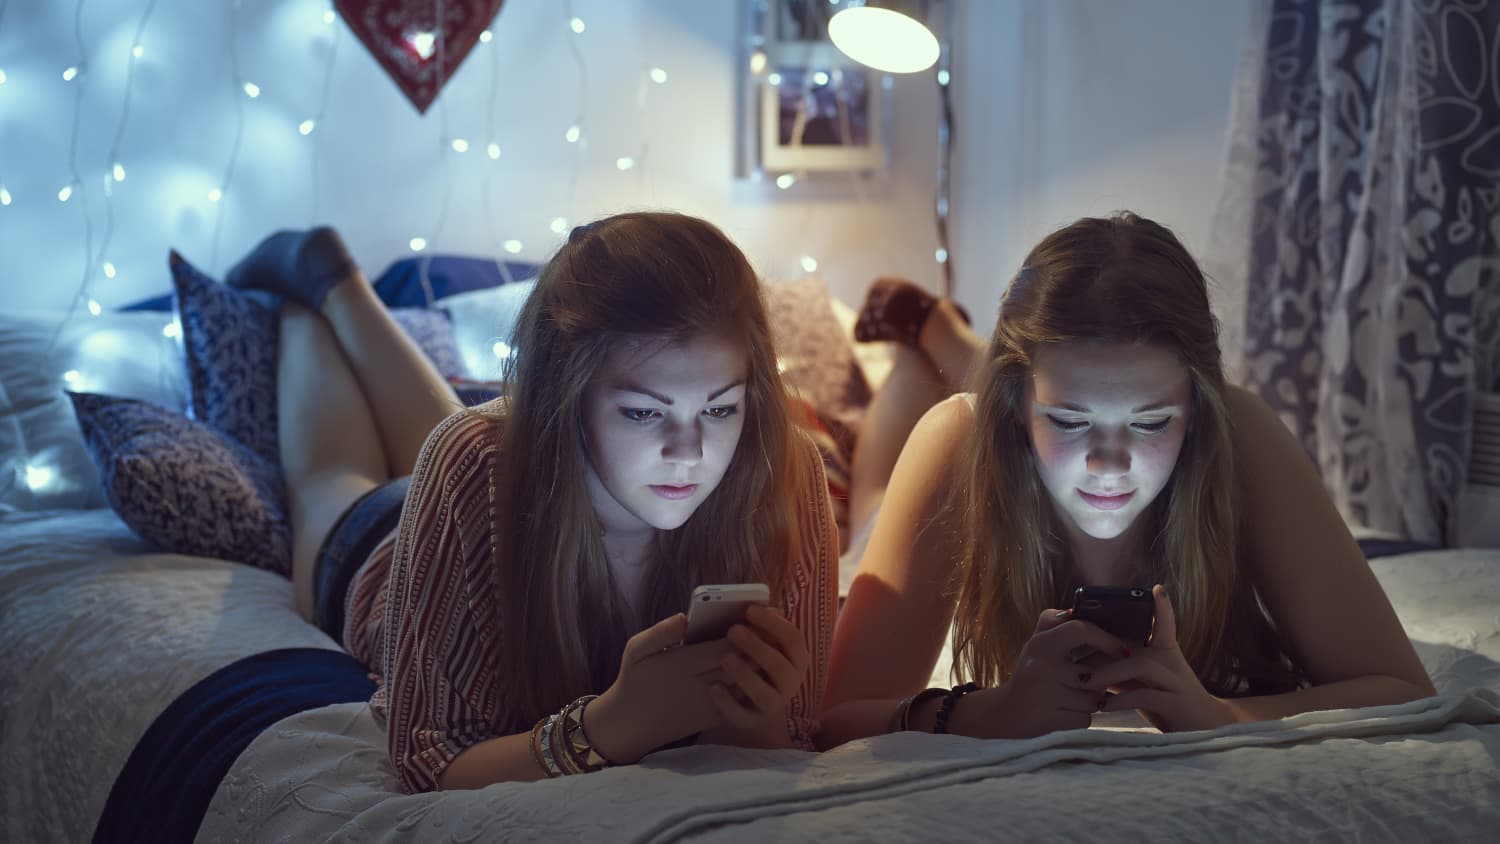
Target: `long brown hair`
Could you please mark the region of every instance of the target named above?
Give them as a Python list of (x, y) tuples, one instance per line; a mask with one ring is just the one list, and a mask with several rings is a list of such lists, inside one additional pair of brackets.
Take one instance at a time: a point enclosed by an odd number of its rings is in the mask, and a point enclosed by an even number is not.
[[(495, 481), (493, 559), (499, 596), (504, 712), (523, 726), (582, 694), (602, 691), (614, 680), (625, 640), (645, 625), (687, 608), (692, 588), (701, 583), (766, 582), (778, 601), (794, 558), (812, 472), (788, 410), (788, 393), (778, 372), (759, 281), (741, 250), (713, 225), (693, 217), (661, 211), (619, 214), (577, 229), (544, 268), (518, 319), (511, 345), (517, 351), (507, 364), (508, 402), (496, 416), (504, 472)], [(583, 431), (584, 392), (613, 351), (648, 337), (677, 343), (705, 331), (740, 341), (747, 353), (745, 422), (734, 456), (720, 484), (679, 529), (657, 532), (641, 618), (635, 618), (614, 583), (587, 487)]]
[(1279, 639), (1240, 560), (1236, 470), (1216, 320), (1211, 313), (1204, 275), (1175, 235), (1158, 224), (1125, 211), (1109, 218), (1084, 218), (1048, 236), (1029, 253), (1005, 295), (987, 355), (974, 377), (976, 418), (962, 480), (952, 498), (962, 525), (963, 548), (956, 570), (955, 667), (989, 686), (1008, 679), (1041, 611), (1068, 604), (1077, 579), (1059, 520), (1040, 479), (1024, 420), (1026, 381), (1038, 346), (1076, 340), (1161, 344), (1176, 351), (1189, 373), (1192, 393), (1186, 436), (1168, 484), (1144, 514), (1150, 571), (1139, 573), (1165, 585), (1175, 607), (1178, 645), (1206, 687), (1218, 694), (1285, 691), (1302, 684), (1304, 675)]

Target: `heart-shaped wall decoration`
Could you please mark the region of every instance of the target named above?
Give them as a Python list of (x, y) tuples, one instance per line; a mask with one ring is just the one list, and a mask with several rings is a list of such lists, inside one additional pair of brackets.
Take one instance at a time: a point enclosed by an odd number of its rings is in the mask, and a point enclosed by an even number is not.
[(421, 114), (426, 111), (500, 10), (504, 0), (334, 0), (334, 5), (350, 28)]

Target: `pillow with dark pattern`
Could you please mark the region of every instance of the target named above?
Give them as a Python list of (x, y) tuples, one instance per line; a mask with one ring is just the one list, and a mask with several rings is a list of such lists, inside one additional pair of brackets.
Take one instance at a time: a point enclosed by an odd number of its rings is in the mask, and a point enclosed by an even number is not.
[(456, 338), (453, 322), (444, 311), (413, 307), (391, 308), (389, 312), (400, 327), (416, 344), (445, 379), (464, 379), (469, 377)]
[(289, 575), (291, 564), (291, 533), (286, 511), (280, 468), (217, 430), (174, 411), (144, 401), (90, 393), (69, 393), (88, 452), (99, 472), (106, 500), (122, 521), (143, 538), (171, 552), (237, 561)]
[(237, 441), (273, 465), (278, 465), (276, 364), (279, 329), (279, 314), (252, 295), (209, 278), (172, 250), (169, 261), (187, 366), (191, 416)]

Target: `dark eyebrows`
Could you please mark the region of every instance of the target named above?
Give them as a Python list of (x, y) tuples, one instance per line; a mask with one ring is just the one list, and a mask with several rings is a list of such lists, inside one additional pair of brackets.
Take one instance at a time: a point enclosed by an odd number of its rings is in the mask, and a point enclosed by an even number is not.
[[(675, 405), (674, 399), (646, 388), (636, 383), (627, 381), (613, 387), (616, 391), (632, 392), (648, 396), (666, 405)], [(745, 379), (740, 379), (724, 386), (712, 392), (707, 396), (706, 401), (712, 401), (735, 387), (746, 384)]]
[[(1178, 404), (1171, 401), (1157, 401), (1131, 409), (1130, 414), (1137, 414), (1164, 409), (1178, 409)], [(1084, 414), (1093, 412), (1084, 406), (1069, 403), (1060, 403), (1053, 405), (1043, 402), (1038, 403), (1064, 410)]]

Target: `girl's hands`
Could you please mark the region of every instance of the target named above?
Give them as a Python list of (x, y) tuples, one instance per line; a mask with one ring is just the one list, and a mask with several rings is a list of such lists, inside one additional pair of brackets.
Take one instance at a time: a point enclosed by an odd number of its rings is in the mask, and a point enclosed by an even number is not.
[(1021, 651), (1013, 675), (998, 688), (981, 690), (964, 697), (954, 711), (949, 732), (988, 738), (1026, 738), (1055, 731), (1088, 727), (1104, 692), (1089, 685), (1095, 672), (1072, 658), (1080, 650), (1092, 650), (1102, 654), (1123, 654), (1126, 648), (1119, 640), (1092, 624), (1073, 620), (1070, 611), (1051, 609), (1042, 613), (1031, 637)]
[(789, 702), (805, 678), (810, 659), (800, 631), (777, 609), (753, 605), (747, 609), (745, 622), (731, 627), (724, 640), (731, 647), (719, 663), (724, 681), (709, 687), (709, 696), (724, 723), (703, 736), (703, 741), (749, 747), (790, 747), (791, 740), (787, 722)]
[(722, 678), (721, 664), (733, 648), (724, 640), (681, 645), (686, 629), (686, 616), (678, 613), (632, 636), (626, 643), (617, 680), (584, 710), (584, 729), (596, 750), (616, 764), (632, 763), (658, 747), (708, 729), (724, 720), (709, 692)]
[(1152, 636), (1148, 646), (1094, 672), (1086, 687), (1096, 694), (1115, 692), (1101, 709), (1108, 712), (1136, 709), (1151, 724), (1164, 732), (1209, 729), (1233, 723), (1236, 719), (1228, 702), (1209, 694), (1183, 656), (1176, 642), (1174, 609), (1163, 585), (1157, 584), (1153, 589), (1156, 616)]

